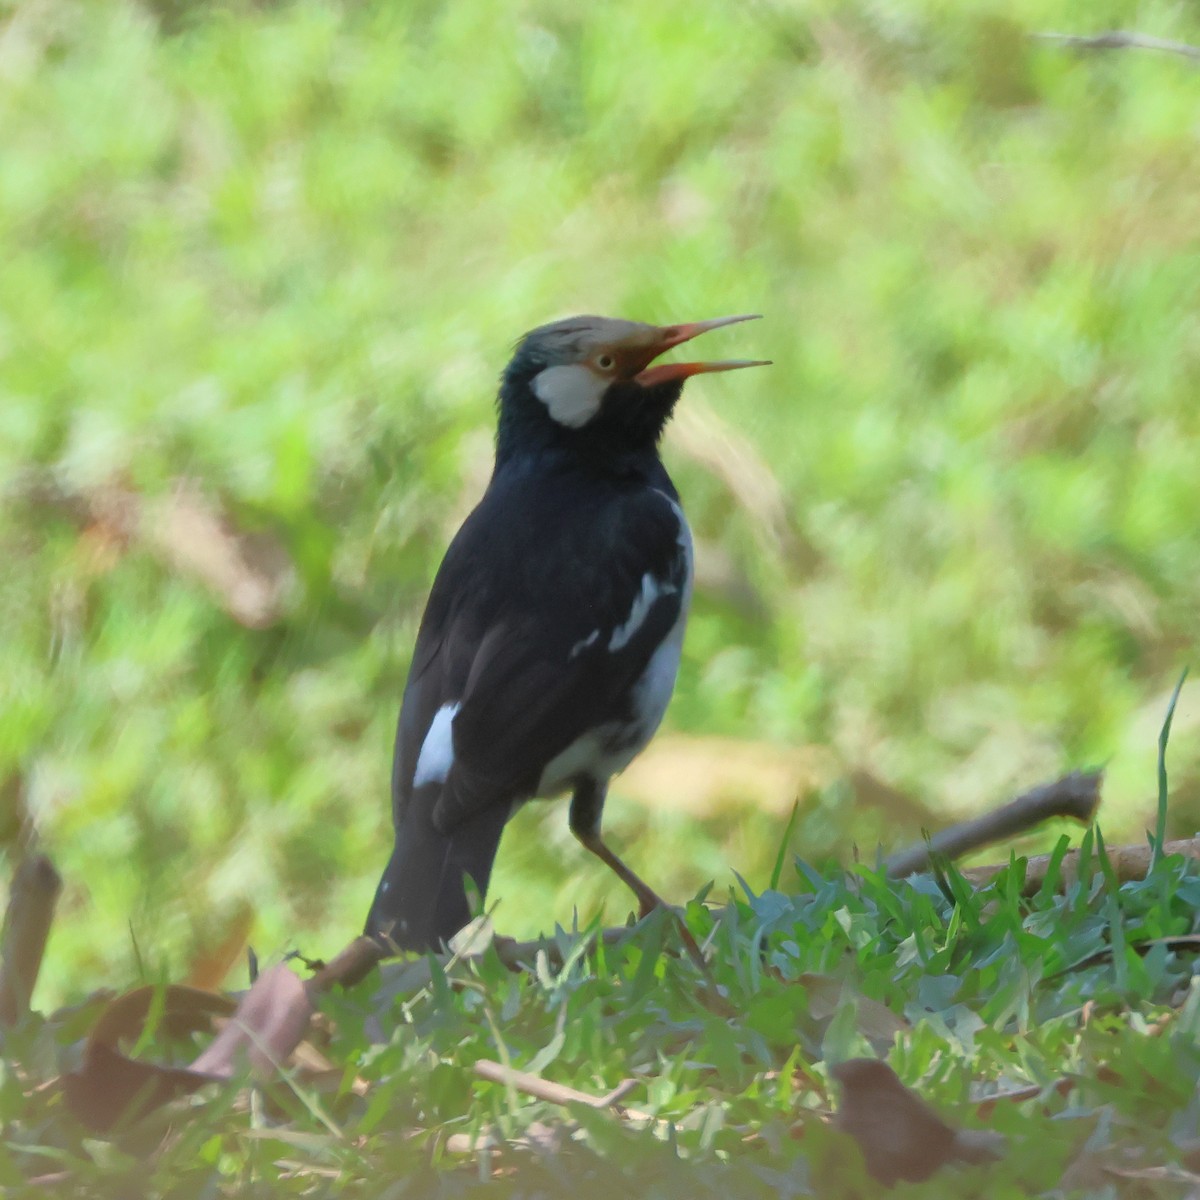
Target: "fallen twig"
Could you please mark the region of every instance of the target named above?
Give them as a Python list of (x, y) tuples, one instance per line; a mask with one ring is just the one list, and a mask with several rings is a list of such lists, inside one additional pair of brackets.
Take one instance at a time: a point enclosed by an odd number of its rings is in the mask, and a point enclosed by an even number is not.
[[(626, 1079), (606, 1095), (598, 1097), (489, 1060), (478, 1060), (474, 1065), (474, 1072), (481, 1078), (508, 1086), (540, 1100), (561, 1106), (577, 1103), (599, 1111), (611, 1110), (624, 1119), (641, 1121), (660, 1126), (666, 1124), (648, 1113), (626, 1108), (621, 1102), (638, 1084), (638, 1080)], [(564, 1139), (570, 1137), (578, 1127), (573, 1123), (554, 1126), (534, 1121), (519, 1138), (505, 1138), (501, 1130), (491, 1125), (476, 1134), (454, 1134), (446, 1141), (446, 1150), (454, 1154), (477, 1153), (506, 1149), (526, 1149), (541, 1153), (556, 1153)]]
[(993, 1093), (982, 1098), (975, 1103), (976, 1116), (984, 1120), (988, 1119), (997, 1105), (1001, 1103), (1018, 1103), (1041, 1097), (1048, 1092), (1060, 1096), (1065, 1096), (1077, 1082), (1074, 1078), (1065, 1076), (1047, 1084), (1034, 1084), (1002, 1092)]
[(0, 1023), (13, 1025), (28, 1014), (31, 997), (36, 983), (62, 883), (61, 877), (47, 857), (38, 854), (25, 859), (15, 872), (0, 940)]
[(305, 984), (310, 995), (316, 995), (330, 990), (335, 986), (350, 987), (364, 979), (375, 966), (387, 956), (387, 952), (377, 941), (365, 936), (359, 936), (352, 941), (328, 963), (321, 967)]
[[(1200, 935), (1177, 935), (1127, 943), (1128, 948), (1143, 957), (1155, 948), (1160, 946), (1176, 954), (1187, 952), (1200, 953)], [(1045, 977), (1044, 983), (1073, 972), (1087, 969), (1111, 960), (1115, 951), (1114, 946), (1108, 945)]]
[(1200, 47), (1186, 43), (1131, 31), (1111, 30), (1088, 35), (1068, 34), (1057, 32), (1041, 32), (1031, 35), (1037, 40), (1057, 43), (1071, 49), (1082, 51), (1136, 49), (1170, 53), (1184, 57), (1200, 63)]
[(932, 854), (943, 855), (952, 859), (1028, 830), (1052, 818), (1065, 817), (1087, 824), (1092, 820), (1099, 803), (1103, 772), (1073, 772), (1058, 780), (1032, 789), (998, 809), (981, 817), (952, 826), (932, 836), (925, 842), (890, 856), (886, 861), (888, 875), (893, 878), (903, 878), (928, 868)]
[[(625, 1096), (638, 1085), (638, 1081), (628, 1078), (606, 1095), (598, 1097), (491, 1060), (482, 1059), (473, 1064), (475, 1073), (486, 1080), (510, 1086), (535, 1098), (559, 1105), (579, 1103), (598, 1110), (617, 1107)], [(623, 1108), (624, 1114), (635, 1119), (653, 1120), (650, 1114)]]
[(1200, 1175), (1176, 1164), (1165, 1164), (1139, 1168), (1128, 1168), (1105, 1164), (1100, 1168), (1106, 1173), (1120, 1179), (1127, 1179), (1192, 1184), (1192, 1190), (1189, 1195), (1195, 1195), (1195, 1186), (1200, 1184)]
[[(1107, 847), (1106, 852), (1117, 882), (1123, 883), (1144, 879), (1151, 865), (1152, 852), (1148, 843), (1128, 846)], [(1027, 859), (1023, 893), (1027, 896), (1037, 892), (1042, 886), (1054, 855), (1038, 855)], [(969, 883), (976, 888), (984, 886), (1009, 864), (1003, 863), (965, 869), (962, 873)], [(1200, 838), (1168, 841), (1163, 848), (1164, 856), (1181, 855), (1192, 858), (1200, 858)], [(1059, 886), (1060, 890), (1077, 879), (1080, 852), (1077, 848), (1062, 856)]]
[(48, 1188), (61, 1188), (72, 1180), (71, 1172), (66, 1171), (59, 1171), (31, 1177), (25, 1181), (30, 1187)]

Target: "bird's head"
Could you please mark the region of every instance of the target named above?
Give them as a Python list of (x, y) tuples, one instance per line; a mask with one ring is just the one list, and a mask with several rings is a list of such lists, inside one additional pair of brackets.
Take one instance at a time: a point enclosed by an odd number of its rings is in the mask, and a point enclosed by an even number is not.
[(608, 455), (654, 448), (687, 379), (694, 375), (768, 364), (760, 361), (736, 360), (651, 364), (665, 352), (707, 331), (756, 318), (742, 315), (684, 324), (661, 326), (595, 316), (574, 317), (537, 328), (522, 338), (504, 375), (500, 395), (500, 453), (515, 450), (521, 437), (539, 444), (566, 444)]

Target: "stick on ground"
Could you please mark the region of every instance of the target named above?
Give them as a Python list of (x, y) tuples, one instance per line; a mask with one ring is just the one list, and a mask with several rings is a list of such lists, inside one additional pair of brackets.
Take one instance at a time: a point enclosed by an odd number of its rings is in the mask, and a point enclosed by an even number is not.
[(904, 878), (929, 867), (931, 854), (943, 855), (952, 859), (1031, 829), (1052, 818), (1065, 817), (1087, 824), (1092, 820), (1099, 803), (1103, 772), (1073, 772), (1058, 780), (1032, 789), (998, 809), (979, 818), (952, 826), (934, 835), (925, 842), (890, 856), (886, 861), (888, 875), (892, 878)]
[(47, 857), (37, 854), (25, 859), (15, 872), (0, 940), (0, 1024), (15, 1025), (27, 1015), (62, 885), (61, 877)]
[[(628, 1079), (611, 1092), (603, 1096), (595, 1096), (491, 1060), (477, 1060), (474, 1066), (475, 1073), (486, 1080), (511, 1086), (537, 1099), (560, 1105), (579, 1103), (601, 1110), (616, 1106), (637, 1085), (637, 1081)], [(640, 1117), (650, 1119), (648, 1114), (636, 1113)]]
[(1083, 51), (1136, 49), (1163, 52), (1179, 55), (1200, 63), (1200, 47), (1186, 43), (1131, 31), (1111, 30), (1088, 35), (1069, 34), (1057, 32), (1043, 32), (1034, 34), (1035, 39), (1055, 43), (1074, 50)]
[[(1105, 849), (1118, 884), (1144, 879), (1152, 863), (1152, 849), (1147, 843), (1124, 846), (1110, 846)], [(1023, 895), (1030, 895), (1040, 890), (1053, 855), (1039, 855), (1028, 858), (1023, 891)], [(1164, 856), (1178, 855), (1200, 859), (1200, 838), (1167, 841), (1163, 848)], [(1003, 863), (966, 869), (963, 874), (973, 887), (982, 887), (1009, 864)], [(1060, 889), (1074, 881), (1077, 876), (1080, 852), (1077, 848), (1063, 856), (1059, 883)]]

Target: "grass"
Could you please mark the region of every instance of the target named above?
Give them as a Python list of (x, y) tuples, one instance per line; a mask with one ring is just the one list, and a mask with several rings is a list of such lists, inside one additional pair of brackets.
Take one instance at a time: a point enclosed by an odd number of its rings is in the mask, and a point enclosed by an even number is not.
[[(78, 1014), (28, 1024), (7, 1040), (8, 1084), (0, 1090), (0, 1175), (18, 1196), (22, 1177), (65, 1170), (72, 1194), (163, 1194), (458, 1196), (491, 1177), (502, 1195), (526, 1196), (619, 1189), (643, 1195), (850, 1195), (866, 1186), (852, 1143), (818, 1119), (834, 1102), (827, 1067), (850, 1056), (881, 1055), (955, 1123), (998, 1129), (1010, 1142), (1003, 1161), (908, 1187), (907, 1194), (1004, 1196), (1177, 1195), (1167, 1176), (1193, 1156), (1200, 1006), (1189, 945), (1161, 941), (1200, 933), (1200, 879), (1191, 860), (1163, 856), (1145, 880), (1117, 885), (1097, 838), (1077, 881), (1022, 899), (1023, 859), (976, 892), (956, 873), (900, 885), (870, 868), (818, 870), (798, 860), (786, 891), (748, 889), (716, 906), (689, 905), (689, 927), (709, 946), (714, 979), (732, 1015), (712, 1011), (690, 961), (661, 953), (673, 933), (661, 920), (590, 953), (578, 934), (559, 932), (559, 964), (541, 954), (533, 971), (513, 973), (492, 953), (414, 986), (390, 966), (388, 988), (371, 981), (322, 1004), (331, 1025), (319, 1040), (330, 1067), (297, 1075), (248, 1109), (235, 1091), (177, 1104), (108, 1142), (76, 1126), (54, 1091), (23, 1095), (30, 1081), (70, 1062), (87, 1021)], [(624, 1103), (654, 1119), (649, 1126), (577, 1104), (555, 1105), (474, 1075), (476, 1059), (498, 1060), (598, 1097), (630, 1078), (637, 1084)], [(159, 1033), (144, 1053), (161, 1061), (195, 1052)], [(472, 1155), (455, 1144), (487, 1134), (494, 1147)], [(1033, 1086), (1032, 1093), (1011, 1101), (1002, 1094)], [(526, 1137), (543, 1149), (506, 1147)]]
[[(15, 1065), (42, 1079), (87, 1023), (12, 1035), (0, 1092), (7, 1188), (39, 1162), (96, 1186), (319, 1191), (335, 1168), (350, 1191), (470, 1192), (487, 1167), (449, 1165), (442, 1135), (490, 1123), (521, 1129), (547, 1111), (470, 1074), (474, 1055), (534, 1059), (563, 1037), (546, 1073), (591, 1092), (630, 1071), (675, 1132), (662, 1141), (585, 1112), (582, 1140), (521, 1164), (521, 1188), (552, 1190), (557, 1171), (611, 1190), (636, 1171), (644, 1193), (821, 1189), (842, 1151), (802, 1110), (827, 1103), (822, 1047), (863, 1048), (851, 997), (885, 1002), (917, 1023), (889, 1052), (905, 1081), (961, 1112), (967, 1085), (1080, 1076), (1072, 1096), (996, 1109), (1023, 1139), (986, 1194), (1048, 1191), (1084, 1142), (1172, 1154), (1142, 1117), (1187, 1126), (1195, 1007), (1183, 950), (1129, 951), (1132, 940), (1190, 930), (1196, 881), (1167, 858), (1144, 884), (1115, 886), (1101, 868), (1065, 894), (1020, 902), (1012, 885), (908, 893), (848, 864), (1071, 768), (1107, 764), (1104, 824), (1114, 841), (1192, 834), (1200, 807), (1196, 706), (1175, 693), (1170, 810), (1154, 787), (1154, 739), (1180, 668), (1195, 658), (1200, 532), (1194, 519), (1198, 280), (1193, 124), (1200, 77), (1184, 59), (1141, 52), (1075, 54), (1031, 38), (1037, 31), (1124, 28), (1200, 43), (1196, 14), (1164, 0), (1077, 8), (1057, 0), (975, 5), (620, 3), (583, 10), (543, 2), (182, 4), (42, 0), (0, 7), (0, 622), (0, 849), (8, 870), (32, 829), (67, 879), (39, 1000), (48, 1011), (103, 986), (174, 980), (238, 984), (247, 939), (269, 960), (294, 947), (325, 954), (359, 927), (388, 845), (387, 760), (416, 624), (439, 554), (487, 478), (493, 383), (517, 334), (556, 315), (590, 310), (667, 321), (762, 310), (727, 351), (774, 359), (774, 369), (692, 385), (665, 451), (697, 534), (700, 581), (668, 732), (766, 764), (819, 747), (819, 770), (756, 773), (702, 818), (681, 774), (671, 805), (620, 783), (610, 807), (613, 838), (666, 895), (726, 894), (737, 871), (757, 894), (691, 917), (699, 935), (715, 921), (723, 984), (753, 1018), (722, 1030), (694, 1004), (695, 979), (636, 940), (557, 976), (510, 978), (484, 963), (470, 986), (412, 999), (394, 1040), (368, 1047), (356, 995), (336, 999), (333, 1060), (373, 1086), (315, 1096), (343, 1137), (303, 1108), (281, 1133), (216, 1103), (152, 1157), (67, 1130), (51, 1098), (26, 1102)], [(621, 917), (628, 900), (571, 845), (560, 807), (522, 811), (503, 844), (493, 890), (505, 933)], [(199, 544), (276, 590), (259, 614), (180, 551)], [(818, 1018), (791, 979), (804, 970), (837, 975), (847, 1000)], [(1111, 942), (1112, 963), (1048, 977)], [(610, 1031), (628, 1040), (627, 1062), (596, 1050)], [(1142, 1032), (1166, 1004), (1179, 1014), (1159, 1037)], [(272, 1165), (286, 1152), (304, 1166), (292, 1180)], [(794, 852), (820, 867), (789, 874)]]

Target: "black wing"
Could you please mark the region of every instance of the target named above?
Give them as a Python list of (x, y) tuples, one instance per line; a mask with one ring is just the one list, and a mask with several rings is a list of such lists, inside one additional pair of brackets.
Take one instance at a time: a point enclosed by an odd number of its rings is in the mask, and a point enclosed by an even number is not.
[(420, 631), (398, 731), (394, 792), (398, 824), (412, 796), (412, 779), (427, 732), (438, 710), (457, 703), (452, 725), (453, 764), (433, 795), (432, 823), (444, 833), (488, 808), (532, 796), (545, 765), (590, 729), (623, 716), (633, 685), (643, 674), (652, 654), (676, 623), (686, 600), (690, 565), (685, 525), (668, 480), (661, 488), (597, 482), (581, 489), (578, 478), (549, 475), (496, 480), (453, 542), (440, 569)]

